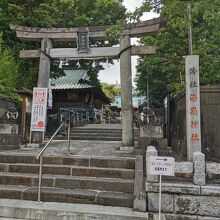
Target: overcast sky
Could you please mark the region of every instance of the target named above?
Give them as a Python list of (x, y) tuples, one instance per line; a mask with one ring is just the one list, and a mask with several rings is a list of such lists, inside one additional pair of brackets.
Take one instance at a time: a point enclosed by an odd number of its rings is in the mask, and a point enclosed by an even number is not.
[[(110, 84), (115, 84), (116, 82), (120, 83), (120, 70), (119, 61), (115, 60), (114, 63), (114, 65), (103, 65), (105, 66), (105, 70), (100, 71), (99, 76), (99, 80), (100, 78), (101, 82), (106, 82)], [(143, 0), (124, 0), (123, 4), (124, 4), (128, 11), (134, 11), (136, 7), (139, 7), (145, 1)], [(137, 56), (133, 56), (132, 59), (132, 77), (134, 80), (134, 78), (136, 74)], [(148, 20), (153, 18), (158, 17), (158, 15), (154, 13), (145, 13), (142, 18), (142, 20)], [(134, 39), (131, 39), (131, 44), (137, 43), (135, 42), (138, 40)], [(134, 83), (133, 84), (134, 86)]]

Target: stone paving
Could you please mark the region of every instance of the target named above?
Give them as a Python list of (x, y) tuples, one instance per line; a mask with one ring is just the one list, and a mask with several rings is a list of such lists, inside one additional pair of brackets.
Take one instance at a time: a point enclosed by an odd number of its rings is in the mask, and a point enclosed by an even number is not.
[[(71, 140), (70, 151), (71, 155), (92, 156), (103, 156), (122, 157), (120, 156), (134, 157), (135, 153), (123, 150), (119, 150), (122, 145), (122, 141), (105, 141), (83, 140)], [(68, 143), (67, 140), (53, 140), (48, 147), (45, 152), (44, 155), (63, 155), (67, 154), (67, 147)], [(6, 154), (4, 153), (12, 154), (16, 153), (17, 154), (37, 155), (37, 153), (43, 148), (33, 148), (22, 146), (21, 149), (15, 150), (6, 150), (0, 151), (0, 154)], [(121, 125), (119, 124), (89, 124), (82, 127), (86, 128), (97, 129), (121, 129)]]
[[(71, 140), (70, 150), (70, 154), (72, 155), (93, 156), (114, 156), (112, 157), (122, 156), (133, 157), (134, 153), (128, 151), (124, 151), (120, 150), (121, 145), (123, 144), (119, 141), (102, 141), (80, 140)], [(64, 140), (53, 140), (46, 150), (44, 154), (45, 155), (63, 155), (67, 154), (67, 146), (68, 142)], [(16, 150), (0, 151), (0, 154), (14, 154), (14, 153), (18, 154), (37, 155), (37, 153), (43, 148), (34, 148), (26, 147), (22, 146), (21, 149)]]

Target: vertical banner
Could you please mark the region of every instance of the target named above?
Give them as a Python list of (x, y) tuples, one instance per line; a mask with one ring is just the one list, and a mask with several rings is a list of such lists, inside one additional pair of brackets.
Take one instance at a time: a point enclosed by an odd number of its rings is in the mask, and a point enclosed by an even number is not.
[(31, 131), (40, 131), (44, 132), (45, 131), (46, 121), (47, 102), (47, 88), (41, 88), (35, 87), (33, 90), (33, 98), (32, 105), (31, 124)]
[(186, 57), (186, 70), (185, 68), (186, 76), (186, 118), (187, 140), (187, 159), (191, 161), (193, 158), (193, 153), (197, 151), (201, 151), (201, 132), (200, 113), (201, 115), (200, 108), (200, 94), (199, 73), (199, 56), (197, 55), (190, 55)]

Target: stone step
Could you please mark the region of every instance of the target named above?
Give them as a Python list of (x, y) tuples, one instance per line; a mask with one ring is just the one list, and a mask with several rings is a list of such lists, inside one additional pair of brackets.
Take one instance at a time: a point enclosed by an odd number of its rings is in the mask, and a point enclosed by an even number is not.
[[(120, 137), (121, 139), (122, 135), (122, 134), (105, 133), (104, 134), (100, 133), (99, 133), (70, 133), (71, 137), (73, 136), (80, 137), (85, 137), (89, 136), (94, 137), (107, 137), (105, 138), (110, 137)], [(139, 136), (135, 135), (133, 136), (136, 138)]]
[[(86, 140), (107, 141), (122, 141), (122, 137), (120, 136), (112, 136), (114, 137), (108, 136), (103, 136), (98, 134), (96, 135), (85, 135), (71, 134), (71, 140)], [(65, 136), (61, 136), (63, 137), (55, 137), (54, 140), (65, 140), (68, 138)], [(138, 137), (134, 137), (134, 140), (138, 140)]]
[[(135, 158), (129, 157), (101, 157), (103, 156), (98, 157), (76, 156), (44, 156), (43, 159), (43, 163), (46, 164), (68, 165), (77, 166), (99, 167), (112, 168), (134, 169), (135, 165)], [(0, 159), (1, 163), (14, 163), (35, 164), (39, 164), (39, 160), (36, 160), (35, 156), (23, 154), (12, 154), (0, 153)]]
[[(122, 131), (121, 129), (90, 129), (86, 128), (88, 129), (78, 128), (71, 128), (72, 133), (73, 132), (80, 133), (120, 133), (121, 135)], [(135, 129), (134, 130), (135, 135), (136, 133), (139, 134), (139, 130)]]
[(105, 141), (122, 141), (122, 138), (120, 137), (111, 137), (95, 136), (72, 136), (71, 134), (71, 140), (90, 140)]
[[(60, 165), (58, 165), (44, 164), (43, 167), (43, 174), (65, 175), (74, 176), (88, 176), (101, 177), (116, 178), (133, 179), (134, 177), (134, 170), (131, 169), (115, 168), (91, 167), (83, 166)], [(0, 172), (17, 173), (25, 173), (38, 174), (39, 172), (39, 165), (37, 164), (21, 164), (15, 163), (17, 164), (0, 164)]]
[[(56, 175), (44, 174), (42, 178), (42, 186), (45, 187), (59, 188), (68, 189), (80, 189), (84, 190), (85, 189), (89, 189), (101, 191), (110, 191), (128, 193), (133, 193), (134, 187), (134, 181), (130, 179), (113, 178), (95, 177), (68, 176), (60, 175)], [(0, 175), (0, 185), (20, 185), (32, 187), (38, 187), (38, 175), (34, 174), (9, 173), (1, 172)]]
[[(55, 188), (43, 187), (42, 190), (41, 200), (45, 202), (55, 202), (76, 203), (93, 204), (113, 206), (132, 207), (133, 199), (131, 194), (118, 192), (103, 191), (89, 190), (83, 190), (67, 189)], [(37, 201), (37, 196), (38, 188), (36, 187), (14, 186), (12, 185), (0, 185), (0, 198), (17, 199)]]
[(1, 208), (2, 212), (1, 211), (2, 220), (25, 220), (23, 219), (30, 220), (38, 220), (42, 219), (47, 220), (104, 220), (102, 219), (109, 220), (148, 220), (149, 213), (134, 212), (132, 208), (126, 207), (119, 207), (107, 206), (92, 204), (76, 204), (66, 203), (52, 202), (54, 203), (49, 202), (45, 202), (41, 204), (31, 201), (25, 200), (21, 201), (17, 199), (10, 199), (12, 200), (4, 199), (0, 199)]
[[(93, 136), (85, 136), (71, 135), (71, 140), (86, 140), (101, 141), (122, 141), (122, 138), (120, 137), (105, 137), (99, 136), (101, 137)], [(59, 137), (55, 137), (54, 140), (67, 140), (67, 136), (57, 136)]]
[[(122, 134), (116, 133), (117, 134), (111, 133), (88, 133), (90, 132), (86, 133), (76, 133), (72, 132), (71, 135), (72, 136), (80, 136), (85, 137), (89, 136), (98, 137), (122, 137)], [(133, 135), (136, 137), (139, 135)]]
[(20, 145), (0, 145), (0, 151), (11, 150), (15, 150), (20, 148)]

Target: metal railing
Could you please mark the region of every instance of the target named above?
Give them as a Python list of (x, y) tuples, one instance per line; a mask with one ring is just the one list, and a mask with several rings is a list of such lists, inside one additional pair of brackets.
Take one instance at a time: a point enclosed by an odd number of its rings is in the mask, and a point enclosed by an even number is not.
[[(39, 176), (38, 195), (38, 203), (42, 202), (41, 201), (41, 197), (42, 181), (42, 176), (43, 160), (43, 154), (46, 149), (56, 135), (60, 130), (63, 127), (64, 123), (62, 123), (55, 132), (47, 143), (39, 153), (36, 157), (37, 161), (40, 158)], [(69, 153), (70, 143), (70, 127), (69, 125), (68, 132), (68, 151)]]

